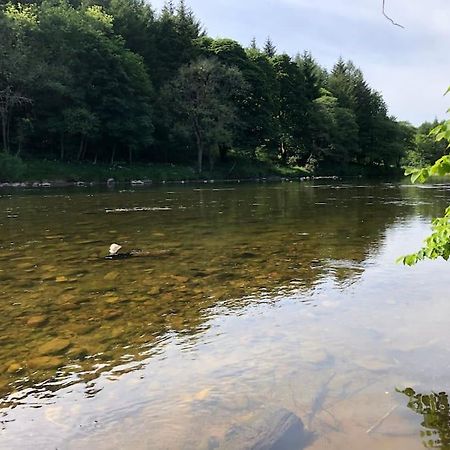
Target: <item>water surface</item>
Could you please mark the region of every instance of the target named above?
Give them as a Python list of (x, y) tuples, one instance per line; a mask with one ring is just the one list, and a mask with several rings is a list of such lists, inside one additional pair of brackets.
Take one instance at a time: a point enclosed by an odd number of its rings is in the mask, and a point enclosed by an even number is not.
[[(308, 449), (423, 449), (425, 440), (442, 438), (442, 429), (424, 421), (423, 411), (408, 405), (408, 396), (395, 391), (410, 387), (415, 394), (450, 391), (448, 264), (430, 261), (410, 269), (395, 264), (396, 257), (417, 248), (428, 231), (429, 218), (440, 213), (450, 199), (447, 186), (414, 187), (394, 184), (301, 183), (226, 185), (210, 184), (110, 190), (83, 189), (0, 192), (0, 448), (11, 449), (45, 448), (74, 449), (99, 448), (214, 449), (233, 425), (249, 421), (256, 414), (282, 407), (297, 414), (314, 437)], [(119, 261), (107, 261), (102, 258), (113, 241), (122, 244), (125, 250), (141, 249), (146, 256)], [(434, 448), (450, 449), (445, 442)]]

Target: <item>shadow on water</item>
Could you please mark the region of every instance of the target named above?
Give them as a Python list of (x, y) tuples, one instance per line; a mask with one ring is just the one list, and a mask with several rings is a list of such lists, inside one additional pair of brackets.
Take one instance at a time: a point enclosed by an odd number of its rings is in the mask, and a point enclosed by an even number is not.
[(450, 412), (448, 394), (445, 392), (426, 394), (417, 393), (413, 388), (407, 388), (400, 392), (408, 397), (408, 402), (407, 407), (419, 415), (424, 416), (421, 425), (423, 429), (420, 434), (425, 448), (429, 448), (445, 450), (450, 450)]

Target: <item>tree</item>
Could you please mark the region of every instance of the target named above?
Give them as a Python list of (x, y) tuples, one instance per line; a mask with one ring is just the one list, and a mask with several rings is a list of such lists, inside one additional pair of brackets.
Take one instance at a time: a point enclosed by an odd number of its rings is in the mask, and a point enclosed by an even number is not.
[(221, 144), (232, 141), (231, 129), (236, 117), (236, 109), (232, 101), (232, 97), (236, 91), (245, 89), (245, 83), (239, 69), (228, 67), (211, 58), (207, 59), (203, 58), (181, 68), (176, 78), (167, 84), (164, 90), (164, 97), (174, 117), (178, 118), (178, 124), (194, 137), (197, 150), (197, 170), (200, 175), (203, 169), (203, 158), (205, 153), (209, 156), (210, 168), (212, 168), (214, 156), (214, 150)]
[(285, 164), (290, 157), (299, 157), (301, 146), (301, 133), (304, 122), (307, 102), (305, 88), (305, 80), (302, 72), (299, 66), (287, 55), (283, 55), (272, 57), (272, 62), (278, 83), (279, 109), (277, 113), (277, 122), (278, 134), (277, 139), (279, 156)]
[(264, 48), (264, 53), (265, 53), (267, 57), (271, 58), (275, 56), (276, 54), (276, 47), (273, 43), (270, 37), (268, 37), (265, 43)]
[(407, 154), (405, 156), (404, 164), (409, 167), (422, 167), (433, 164), (438, 159), (445, 155), (448, 152), (447, 145), (444, 141), (437, 142), (435, 138), (429, 132), (438, 126), (439, 122), (436, 120), (433, 122), (425, 122), (418, 127), (415, 134), (414, 144), (409, 146)]
[(36, 61), (34, 48), (28, 44), (30, 36), (37, 29), (37, 18), (36, 9), (33, 5), (28, 6), (14, 5), (8, 4), (4, 11), (0, 11), (0, 40), (2, 44), (0, 48), (0, 114), (3, 151), (10, 153), (12, 119), (16, 110), (29, 104), (33, 101), (29, 95), (30, 88), (39, 76), (40, 68)]

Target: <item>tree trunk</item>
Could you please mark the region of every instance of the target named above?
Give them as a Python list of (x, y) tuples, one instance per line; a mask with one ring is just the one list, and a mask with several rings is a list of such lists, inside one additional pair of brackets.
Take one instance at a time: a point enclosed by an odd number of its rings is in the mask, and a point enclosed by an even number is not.
[(197, 166), (198, 174), (201, 175), (202, 173), (202, 168), (203, 156), (204, 146), (199, 126), (197, 120), (195, 120), (194, 123), (194, 127), (196, 139), (197, 147)]
[(86, 156), (87, 150), (88, 140), (86, 137), (83, 142), (84, 146), (83, 144), (83, 148), (82, 159), (84, 160)]
[(203, 152), (203, 141), (202, 143), (201, 139), (197, 138), (197, 150), (198, 148), (197, 157), (197, 166), (198, 174), (201, 175), (202, 173)]
[(220, 161), (222, 162), (226, 162), (227, 160), (227, 155), (228, 149), (226, 145), (220, 145), (219, 148)]
[(60, 160), (63, 161), (65, 156), (64, 139), (64, 133), (61, 133), (60, 136)]
[(115, 154), (116, 150), (116, 144), (114, 144), (112, 150), (111, 158), (110, 163), (110, 165), (113, 165), (114, 163)]
[(6, 118), (4, 114), (2, 114), (2, 133), (3, 149), (1, 149), (7, 153), (8, 153), (8, 146), (6, 128), (7, 128), (6, 123)]
[(280, 146), (280, 153), (283, 164), (286, 164), (287, 158), (287, 154), (284, 143), (281, 139)]
[(78, 153), (77, 160), (80, 161), (83, 155), (84, 140), (84, 136), (81, 136), (79, 149)]
[(6, 131), (7, 117), (7, 112), (6, 105), (3, 105), (0, 109), (1, 122), (2, 134), (2, 138), (3, 148), (0, 150), (7, 152), (7, 145), (8, 147)]
[(215, 145), (214, 147), (210, 147), (208, 152), (209, 160), (209, 169), (210, 173), (211, 173), (214, 167), (214, 155), (213, 148), (215, 151), (216, 147)]
[(133, 161), (132, 154), (132, 149), (133, 148), (129, 147), (129, 164), (131, 165)]
[(10, 118), (7, 114), (6, 121), (6, 144), (7, 142), (6, 150), (8, 154), (10, 151)]

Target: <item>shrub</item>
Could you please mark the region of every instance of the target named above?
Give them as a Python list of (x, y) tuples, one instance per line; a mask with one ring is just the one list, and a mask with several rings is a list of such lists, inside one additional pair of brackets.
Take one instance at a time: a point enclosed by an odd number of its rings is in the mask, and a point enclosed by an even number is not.
[(16, 181), (20, 179), (24, 174), (26, 170), (26, 164), (18, 157), (4, 152), (0, 152), (0, 181)]

